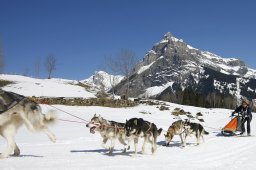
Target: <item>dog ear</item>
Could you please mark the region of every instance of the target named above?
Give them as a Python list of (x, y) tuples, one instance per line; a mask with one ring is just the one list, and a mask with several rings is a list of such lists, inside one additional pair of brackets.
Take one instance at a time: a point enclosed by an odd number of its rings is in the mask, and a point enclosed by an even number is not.
[(103, 119), (100, 114), (98, 117), (100, 121)]
[(96, 117), (96, 113), (95, 112), (94, 117)]
[(138, 122), (137, 123), (137, 119), (136, 120), (135, 118), (134, 123), (136, 126)]

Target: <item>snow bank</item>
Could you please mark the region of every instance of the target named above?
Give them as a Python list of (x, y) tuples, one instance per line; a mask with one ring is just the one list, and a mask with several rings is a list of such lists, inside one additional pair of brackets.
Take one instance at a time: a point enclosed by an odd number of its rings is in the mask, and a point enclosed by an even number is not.
[(23, 95), (28, 96), (34, 96), (38, 97), (42, 96), (53, 97), (75, 97), (90, 98), (94, 98), (95, 96), (96, 95), (85, 90), (85, 88), (78, 85), (79, 81), (60, 79), (39, 79), (31, 78), (23, 76), (15, 75), (0, 75), (0, 79), (6, 80), (15, 82), (13, 83), (15, 84), (10, 84), (2, 88), (3, 90), (10, 91)]

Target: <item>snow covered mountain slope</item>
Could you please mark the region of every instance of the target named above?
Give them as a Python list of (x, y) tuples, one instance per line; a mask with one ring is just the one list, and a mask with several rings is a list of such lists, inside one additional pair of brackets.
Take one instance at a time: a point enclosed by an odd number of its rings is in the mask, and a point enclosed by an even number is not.
[(2, 88), (3, 90), (10, 91), (26, 96), (34, 96), (38, 97), (42, 96), (47, 97), (75, 97), (90, 98), (94, 98), (96, 94), (87, 91), (84, 87), (80, 86), (78, 81), (61, 79), (39, 79), (31, 78), (23, 76), (15, 75), (8, 75), (0, 74), (0, 79), (10, 81), (15, 83), (11, 84), (10, 84)]
[[(212, 53), (207, 51), (201, 51), (185, 43), (183, 40), (175, 38), (169, 31), (168, 33), (164, 35), (164, 39), (154, 45), (154, 47), (147, 53), (142, 62), (137, 65), (137, 69), (147, 66), (151, 64), (155, 63), (155, 60), (161, 60), (165, 59), (173, 62), (176, 64), (186, 64), (187, 67), (191, 67), (193, 68), (201, 66), (202, 67), (209, 67), (217, 71), (223, 72), (224, 74), (237, 75), (246, 77), (250, 77), (250, 76), (255, 78), (256, 70), (251, 69), (246, 66), (244, 62), (238, 59), (234, 58), (225, 58)], [(139, 70), (137, 74), (140, 74)]]
[[(142, 138), (140, 138), (138, 147), (139, 151), (138, 157), (133, 155), (134, 147), (133, 142), (131, 142), (131, 150), (126, 153), (122, 153), (122, 147), (117, 140), (113, 156), (109, 156), (106, 150), (102, 148), (101, 143), (102, 139), (98, 133), (94, 134), (90, 133), (83, 123), (75, 123), (58, 121), (56, 125), (50, 127), (57, 137), (57, 141), (55, 144), (51, 143), (45, 134), (39, 133), (31, 133), (24, 127), (19, 131), (16, 137), (16, 141), (21, 150), (21, 156), (17, 157), (11, 157), (6, 159), (0, 160), (0, 169), (5, 170), (85, 170), (136, 170), (140, 169), (151, 170), (169, 170), (167, 169), (176, 170), (215, 170), (238, 169), (249, 170), (254, 169), (256, 161), (255, 153), (256, 151), (256, 137), (223, 137), (218, 135), (221, 129), (230, 119), (229, 116), (232, 110), (220, 109), (207, 109), (168, 103), (167, 104), (171, 111), (176, 108), (181, 108), (185, 111), (189, 111), (194, 115), (198, 112), (202, 112), (205, 122), (201, 123), (210, 134), (204, 137), (205, 142), (196, 147), (196, 141), (194, 136), (188, 137), (188, 144), (186, 148), (180, 147), (180, 138), (176, 135), (169, 147), (162, 146), (164, 143), (164, 135), (163, 135), (172, 122), (176, 121), (169, 111), (161, 111), (155, 106), (140, 105), (132, 108), (85, 107), (65, 106), (58, 105), (56, 107), (69, 112), (86, 120), (90, 120), (95, 113), (100, 114), (107, 119), (121, 122), (134, 117), (140, 117), (144, 119), (155, 123), (159, 128), (163, 128), (164, 132), (158, 137), (157, 143), (157, 150), (155, 154), (151, 156), (150, 144), (146, 144), (146, 155), (140, 153), (142, 145)], [(78, 120), (62, 112), (58, 112), (59, 118), (73, 120)], [(0, 153), (5, 148), (6, 144), (2, 138), (0, 140)], [(255, 135), (256, 131), (256, 121), (252, 121), (252, 134)], [(43, 112), (53, 108), (42, 104)], [(142, 114), (141, 111), (152, 113), (150, 114)]]
[(88, 85), (92, 87), (97, 91), (101, 89), (104, 89), (105, 91), (109, 91), (112, 87), (119, 83), (124, 77), (125, 76), (116, 75), (118, 76), (111, 75), (103, 71), (96, 71), (94, 75), (93, 75), (87, 79), (80, 81), (83, 83)]
[[(137, 64), (130, 77), (130, 96), (137, 97), (165, 98), (167, 93), (176, 95), (178, 91), (183, 93), (185, 89), (191, 89), (196, 93), (205, 96), (211, 93), (216, 93), (223, 94), (224, 96), (235, 95), (238, 99), (242, 96), (252, 99), (256, 98), (256, 71), (247, 67), (243, 61), (233, 58), (224, 58), (212, 53), (206, 51), (202, 51), (191, 46), (185, 43), (183, 40), (175, 38), (171, 33), (167, 33), (161, 41), (155, 44), (151, 50), (147, 53), (141, 62)], [(128, 81), (123, 81), (116, 87), (118, 94), (123, 94), (125, 93)]]

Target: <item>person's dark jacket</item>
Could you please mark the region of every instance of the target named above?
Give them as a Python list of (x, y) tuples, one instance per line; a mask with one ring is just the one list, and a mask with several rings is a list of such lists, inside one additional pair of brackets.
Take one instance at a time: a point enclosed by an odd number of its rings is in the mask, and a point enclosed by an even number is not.
[(238, 113), (240, 115), (244, 117), (249, 117), (251, 121), (252, 119), (252, 114), (251, 109), (248, 105), (245, 109), (242, 105), (238, 107), (237, 107), (233, 113), (232, 115), (234, 115), (234, 113)]

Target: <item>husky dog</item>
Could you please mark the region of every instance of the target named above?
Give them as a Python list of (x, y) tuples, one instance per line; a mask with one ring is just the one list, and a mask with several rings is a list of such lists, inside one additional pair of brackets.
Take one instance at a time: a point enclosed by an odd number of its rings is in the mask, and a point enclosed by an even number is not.
[[(25, 124), (29, 130), (34, 132), (38, 131), (42, 131), (47, 134), (51, 141), (55, 142), (56, 140), (55, 136), (48, 128), (46, 124), (52, 122), (54, 122), (55, 118), (53, 113), (42, 114), (40, 106), (35, 102), (25, 97), (11, 92), (6, 92), (1, 90), (1, 92), (0, 101), (1, 108), (5, 108), (0, 114), (0, 135), (4, 137), (7, 141), (8, 146), (4, 152), (0, 156), (0, 158), (5, 158), (12, 154), (16, 156), (20, 155), (20, 150), (15, 142), (14, 137), (17, 131), (22, 124)], [(16, 100), (10, 104), (5, 101), (10, 101), (11, 98)], [(9, 98), (5, 96), (8, 94)]]
[(162, 128), (158, 129), (157, 130), (157, 126), (153, 123), (151, 123), (142, 119), (143, 118), (133, 118), (127, 121), (126, 120), (125, 128), (125, 132), (127, 137), (133, 136), (132, 137), (134, 140), (135, 150), (135, 154), (137, 154), (137, 149), (138, 141), (139, 137), (144, 137), (144, 142), (142, 148), (142, 152), (144, 155), (145, 151), (145, 146), (148, 141), (151, 143), (152, 147), (151, 152), (152, 150), (152, 154), (154, 154), (157, 148), (156, 144), (157, 140), (157, 137), (161, 134)]
[(210, 133), (206, 131), (205, 130), (201, 124), (199, 123), (193, 123), (189, 121), (185, 121), (184, 125), (185, 127), (185, 133), (186, 131), (184, 141), (184, 146), (186, 146), (186, 137), (189, 135), (194, 134), (196, 137), (197, 141), (197, 145), (201, 144), (200, 143), (200, 139), (201, 137), (204, 142), (204, 140), (203, 135), (207, 135)]
[(205, 131), (202, 125), (198, 123), (193, 123), (188, 120), (182, 121), (184, 120), (177, 120), (179, 121), (175, 121), (169, 128), (166, 135), (165, 133), (165, 136), (166, 146), (170, 146), (169, 145), (174, 135), (179, 135), (180, 137), (182, 146), (185, 147), (186, 145), (186, 138), (192, 134), (196, 135), (197, 143), (199, 146), (200, 140), (201, 137), (204, 142), (203, 135), (208, 135), (209, 133)]
[(167, 145), (168, 147), (170, 143), (174, 136), (175, 135), (179, 135), (181, 140), (182, 145), (184, 145), (185, 131), (184, 121), (180, 120), (173, 122), (171, 126), (168, 129), (167, 133), (163, 135), (165, 136), (166, 147)]
[[(126, 149), (129, 149), (129, 145), (126, 144), (125, 140), (127, 139), (124, 132), (124, 127), (125, 125), (126, 124), (113, 121), (109, 121), (100, 116), (101, 115), (97, 116), (96, 113), (91, 120), (91, 121), (85, 126), (90, 128), (90, 132), (94, 134), (97, 130), (101, 135), (103, 139), (102, 144), (103, 147), (110, 150), (109, 151), (109, 155), (113, 153), (116, 137), (118, 139), (120, 143), (124, 145), (124, 152), (126, 152)], [(109, 149), (106, 144), (109, 139), (111, 140)], [(128, 141), (129, 143), (129, 140)]]

